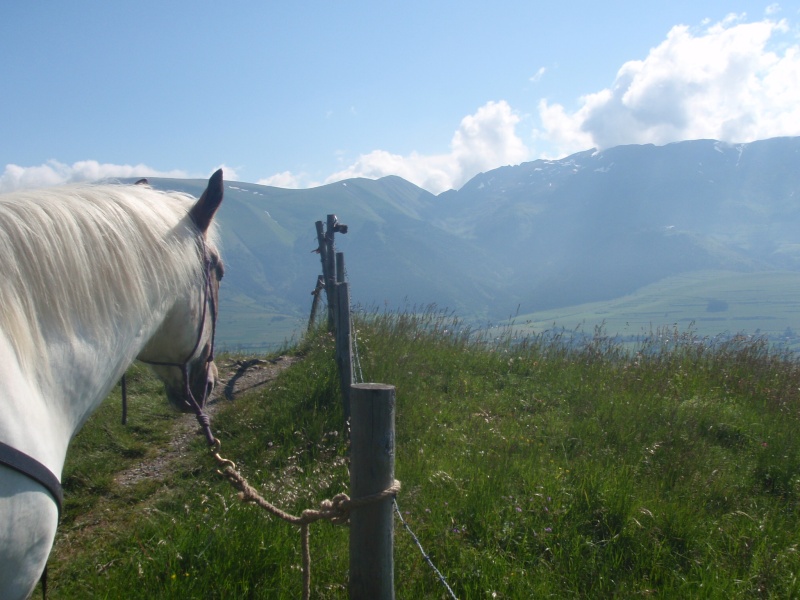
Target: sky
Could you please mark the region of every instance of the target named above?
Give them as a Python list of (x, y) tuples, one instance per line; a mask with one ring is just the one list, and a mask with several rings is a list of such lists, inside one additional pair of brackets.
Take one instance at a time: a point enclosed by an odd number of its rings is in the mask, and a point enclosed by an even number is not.
[(0, 191), (93, 179), (138, 176), (205, 177), (222, 165), (226, 179), (290, 188), (312, 187), (352, 177), (398, 175), (436, 194), (460, 187), (479, 172), (542, 158), (554, 159), (593, 148), (707, 138), (739, 143), (779, 136), (800, 136), (800, 8), (797, 4), (726, 0), (532, 2), (528, 0), (416, 0), (279, 2), (267, 0), (190, 1), (120, 0), (42, 0), (35, 2), (4, 2), (0, 8)]

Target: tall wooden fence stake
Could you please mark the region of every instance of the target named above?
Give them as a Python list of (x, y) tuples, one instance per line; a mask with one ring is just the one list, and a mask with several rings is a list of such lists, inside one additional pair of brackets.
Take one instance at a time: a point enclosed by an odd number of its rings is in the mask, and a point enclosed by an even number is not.
[(341, 282), (336, 285), (337, 300), (336, 341), (336, 359), (339, 372), (340, 387), (342, 396), (344, 418), (345, 422), (351, 417), (350, 403), (351, 391), (351, 385), (353, 381), (353, 371), (350, 304), (349, 283)]
[(318, 278), (315, 290), (311, 293), (313, 297), (311, 310), (307, 329), (309, 332), (313, 329), (319, 304), (320, 295), (324, 289), (324, 278), (321, 274)]
[(335, 246), (334, 238), (338, 221), (336, 214), (329, 214), (327, 217), (325, 238), (325, 262), (323, 267), (328, 305), (328, 323), (329, 331), (334, 331), (336, 314), (336, 295), (335, 291), (336, 283)]
[[(395, 439), (395, 387), (390, 385), (371, 383), (351, 385), (351, 473), (350, 478), (351, 498), (356, 499), (379, 493), (389, 488), (394, 483)], [(350, 515), (350, 570), (349, 593), (350, 600), (394, 600), (393, 523), (392, 498), (355, 508)]]
[(353, 381), (350, 299), (349, 286), (345, 279), (344, 253), (336, 252), (336, 259), (336, 309), (337, 313), (336, 320), (336, 359), (339, 372), (340, 387), (342, 396), (345, 423), (350, 417), (350, 388)]

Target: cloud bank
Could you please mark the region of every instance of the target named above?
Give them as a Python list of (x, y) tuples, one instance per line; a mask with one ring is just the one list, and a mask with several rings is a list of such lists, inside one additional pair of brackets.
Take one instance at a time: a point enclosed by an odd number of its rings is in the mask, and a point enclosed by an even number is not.
[[(775, 19), (780, 7), (771, 5), (762, 21), (747, 22), (744, 15), (730, 15), (720, 22), (696, 28), (680, 25), (673, 27), (662, 42), (650, 50), (644, 59), (623, 63), (609, 87), (583, 95), (573, 108), (541, 98), (536, 107), (512, 107), (506, 100), (490, 101), (462, 119), (450, 141), (448, 151), (438, 154), (398, 154), (381, 148), (359, 156), (348, 166), (318, 182), (305, 173), (281, 172), (257, 181), (262, 184), (288, 188), (307, 187), (354, 177), (377, 178), (396, 174), (436, 194), (460, 186), (480, 172), (537, 158), (557, 158), (583, 150), (627, 144), (663, 144), (682, 140), (707, 138), (731, 142), (745, 142), (773, 137), (800, 135), (800, 46), (797, 33), (786, 19)], [(139, 176), (189, 177), (183, 170), (161, 171), (142, 165), (116, 165), (87, 161), (67, 165), (54, 160), (40, 166), (26, 167), (8, 164), (0, 177), (0, 191), (76, 181)], [(547, 70), (540, 67), (530, 81), (541, 81)], [(226, 167), (226, 180), (239, 179), (234, 170)], [(523, 122), (529, 133), (520, 135)], [(535, 115), (522, 119), (521, 113)]]
[(683, 24), (672, 28), (663, 42), (651, 50), (645, 59), (627, 62), (620, 68), (611, 87), (583, 96), (576, 110), (570, 111), (562, 105), (540, 100), (538, 107), (541, 126), (533, 130), (534, 139), (551, 146), (553, 155), (563, 155), (592, 147), (605, 148), (623, 144), (660, 144), (689, 139), (717, 139), (730, 142), (745, 142), (773, 137), (800, 134), (800, 52), (795, 37), (792, 45), (784, 40), (790, 32), (787, 21), (766, 20), (746, 24), (743, 16), (732, 15), (696, 33)]
[[(559, 158), (578, 151), (627, 144), (662, 144), (689, 139), (716, 139), (729, 142), (746, 142), (774, 137), (800, 135), (800, 48), (787, 20), (766, 19), (747, 23), (744, 15), (730, 15), (720, 22), (695, 29), (682, 25), (674, 26), (663, 41), (651, 50), (644, 59), (623, 63), (610, 87), (580, 97), (574, 110), (542, 98), (537, 105), (538, 122), (527, 138), (517, 133), (520, 116), (505, 100), (489, 102), (472, 115), (465, 116), (452, 139), (449, 153), (434, 155), (398, 155), (381, 149), (359, 156), (350, 166), (327, 177), (326, 183), (352, 177), (376, 178), (396, 174), (434, 193), (458, 187), (481, 171), (538, 158)], [(291, 179), (294, 187), (301, 187), (302, 178), (294, 178), (289, 172), (279, 175), (284, 181)], [(546, 72), (541, 67), (531, 80), (538, 81)], [(777, 5), (766, 13), (776, 15)]]
[[(193, 177), (198, 178), (207, 176), (188, 173), (182, 170), (162, 171), (143, 164), (133, 165), (117, 165), (90, 160), (76, 162), (70, 165), (53, 159), (42, 165), (26, 167), (8, 163), (0, 177), (0, 192), (7, 192), (25, 188), (34, 188), (68, 183), (96, 181), (106, 179), (142, 177), (187, 178)], [(221, 164), (227, 180), (239, 179), (234, 169)]]
[(404, 156), (381, 150), (376, 150), (360, 156), (351, 166), (327, 177), (326, 183), (354, 177), (377, 178), (388, 175), (397, 175), (423, 188), (435, 193), (459, 187), (477, 173), (504, 165), (515, 164), (528, 158), (529, 150), (515, 131), (520, 118), (505, 101), (491, 101), (478, 109), (476, 113), (463, 118), (451, 141), (449, 153), (434, 155), (424, 155), (413, 153)]

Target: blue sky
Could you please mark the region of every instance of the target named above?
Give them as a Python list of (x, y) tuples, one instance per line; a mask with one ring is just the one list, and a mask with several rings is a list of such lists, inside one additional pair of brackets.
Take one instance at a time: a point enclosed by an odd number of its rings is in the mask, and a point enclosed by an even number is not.
[(201, 177), (224, 165), (226, 178), (289, 187), (307, 187), (353, 176), (400, 175), (435, 193), (459, 187), (478, 172), (538, 158), (557, 158), (581, 150), (630, 143), (667, 143), (683, 139), (714, 138), (736, 143), (800, 133), (800, 14), (796, 5), (746, 1), (560, 2), (443, 0), (270, 2), (266, 1), (46, 1), (5, 3), (0, 10), (0, 79), (3, 83), (0, 126), (0, 191), (76, 180), (139, 175)]

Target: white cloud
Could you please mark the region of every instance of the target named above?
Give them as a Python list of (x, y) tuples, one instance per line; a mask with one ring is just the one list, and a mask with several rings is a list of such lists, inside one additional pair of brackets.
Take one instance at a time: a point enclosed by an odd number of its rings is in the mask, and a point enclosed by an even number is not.
[(289, 171), (284, 171), (265, 178), (261, 179), (256, 182), (259, 185), (272, 186), (287, 189), (295, 189), (305, 187), (302, 182), (305, 178), (305, 174), (296, 175)]
[(103, 179), (133, 177), (165, 177), (184, 178), (188, 176), (186, 172), (178, 170), (163, 172), (144, 165), (116, 165), (89, 160), (76, 162), (70, 165), (53, 160), (41, 165), (25, 167), (14, 164), (7, 164), (0, 178), (0, 192), (6, 192), (24, 188), (34, 188), (73, 182), (92, 181)]
[(535, 83), (540, 81), (546, 72), (546, 67), (540, 67), (534, 75), (530, 77), (530, 81)]
[(383, 150), (377, 150), (362, 155), (351, 165), (327, 178), (326, 183), (354, 177), (378, 178), (388, 175), (398, 175), (433, 193), (437, 193), (453, 188), (457, 188), (479, 172), (525, 160), (528, 156), (528, 149), (515, 132), (515, 128), (520, 119), (505, 101), (485, 103), (475, 114), (464, 117), (451, 142), (449, 153), (437, 155), (424, 155), (414, 152), (407, 155), (394, 154)]
[[(800, 135), (800, 46), (786, 19), (772, 17), (781, 9), (776, 3), (766, 8), (767, 18), (749, 23), (744, 15), (730, 14), (718, 23), (706, 22), (698, 30), (681, 25), (673, 27), (662, 42), (642, 60), (628, 61), (620, 67), (611, 87), (582, 95), (575, 110), (542, 98), (538, 104), (539, 125), (532, 132), (531, 143), (538, 149), (534, 156), (516, 130), (522, 118), (506, 101), (489, 102), (462, 120), (451, 140), (449, 150), (440, 154), (397, 154), (380, 148), (341, 163), (345, 167), (325, 179), (326, 183), (353, 177), (377, 178), (396, 174), (434, 193), (458, 187), (480, 172), (541, 156), (553, 158), (594, 147), (605, 148), (621, 144), (664, 143), (688, 139), (712, 138), (730, 142), (745, 142), (777, 136)], [(70, 165), (51, 160), (43, 165), (24, 167), (8, 163), (0, 176), (0, 191), (75, 181), (138, 176), (189, 177), (182, 171), (161, 172), (144, 165), (113, 165), (84, 160)], [(258, 183), (292, 189), (317, 185), (308, 174), (285, 171), (257, 181)], [(236, 169), (224, 167), (226, 180), (239, 180)], [(543, 66), (529, 80), (541, 81), (547, 71)]]
[[(93, 160), (79, 161), (69, 165), (53, 159), (42, 165), (25, 167), (8, 163), (0, 177), (0, 192), (7, 192), (19, 189), (43, 187), (67, 183), (96, 181), (110, 179), (140, 177), (156, 177), (175, 178), (204, 177), (208, 175), (190, 174), (182, 170), (162, 171), (142, 164), (134, 165), (120, 165), (98, 162)], [(222, 164), (214, 169), (223, 168), (225, 180), (232, 181), (239, 180), (235, 169)]]
[(766, 20), (750, 23), (744, 22), (744, 16), (733, 14), (699, 32), (694, 32), (685, 26), (674, 26), (663, 42), (652, 50), (644, 60), (626, 62), (620, 69), (611, 88), (582, 96), (579, 108), (571, 113), (563, 105), (539, 101), (541, 127), (534, 130), (534, 138), (546, 142), (561, 155), (593, 147), (604, 148), (622, 144), (649, 143), (662, 144), (680, 140), (710, 138), (733, 142), (745, 142), (777, 136), (800, 134), (800, 47), (783, 39), (788, 31), (786, 20)]
[(766, 15), (772, 15), (776, 14), (781, 11), (781, 6), (777, 3), (773, 3), (766, 7), (765, 12)]

